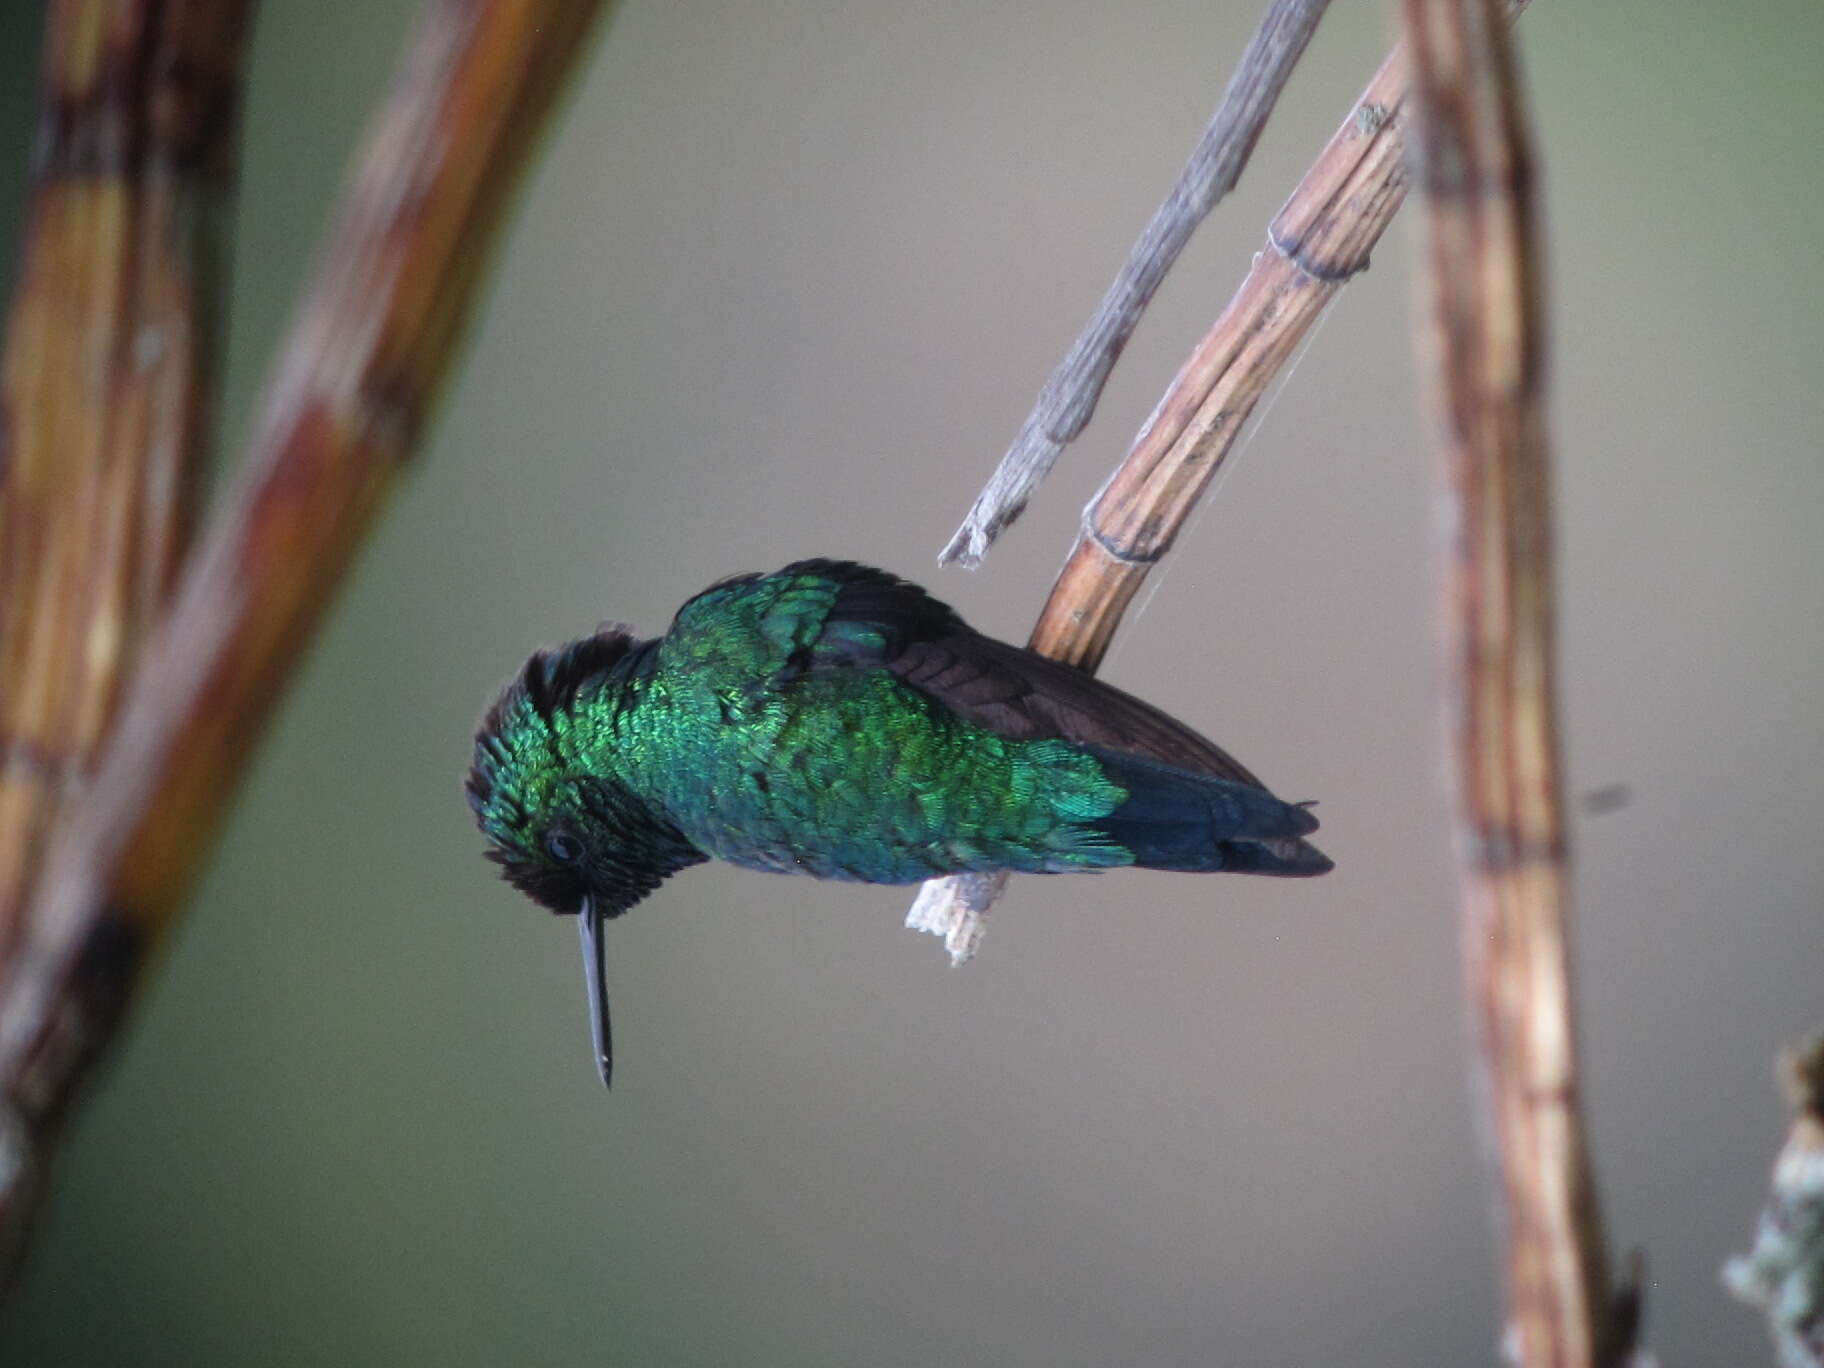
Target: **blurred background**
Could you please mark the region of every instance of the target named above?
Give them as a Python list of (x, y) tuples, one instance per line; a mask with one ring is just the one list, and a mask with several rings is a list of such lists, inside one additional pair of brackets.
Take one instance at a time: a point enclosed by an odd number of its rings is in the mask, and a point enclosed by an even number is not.
[[(609, 21), (534, 174), (432, 436), (281, 711), (186, 925), (75, 1130), (25, 1284), (0, 1316), (7, 1364), (1256, 1365), (1492, 1363), (1498, 1308), (1490, 1212), (1468, 1084), (1437, 701), (1434, 460), (1414, 395), (1411, 207), (1337, 306), (1120, 638), (1105, 673), (1227, 744), (1288, 798), (1319, 797), (1333, 876), (1299, 883), (1135, 873), (1015, 883), (975, 964), (951, 971), (938, 942), (900, 928), (909, 893), (697, 868), (611, 928), (618, 1086), (605, 1096), (590, 1066), (574, 933), (493, 878), (459, 790), (476, 717), (529, 650), (618, 616), (653, 631), (710, 579), (814, 554), (865, 558), (925, 582), (986, 631), (1023, 638), (1086, 501), (1262, 242), (1264, 225), (1389, 46), (1389, 5), (1336, 0), (1238, 191), (1201, 232), (1128, 351), (1094, 425), (980, 574), (937, 570), (933, 559), (1212, 111), (1260, 7), (1193, 0), (919, 5), (629, 0)], [(1626, 786), (1625, 806), (1576, 819), (1578, 981), (1595, 1147), (1613, 1245), (1649, 1251), (1648, 1337), (1670, 1366), (1767, 1362), (1764, 1327), (1717, 1286), (1722, 1258), (1746, 1246), (1785, 1121), (1769, 1072), (1775, 1047), (1824, 1022), (1824, 612), (1820, 608), (1824, 155), (1824, 7), (1539, 0), (1520, 28), (1543, 167), (1553, 304), (1565, 711), (1572, 790)], [(392, 68), (416, 0), (267, 0), (253, 50), (222, 433), (230, 462), (352, 147)], [(40, 6), (0, 6), (0, 272), (11, 273), (30, 134)]]

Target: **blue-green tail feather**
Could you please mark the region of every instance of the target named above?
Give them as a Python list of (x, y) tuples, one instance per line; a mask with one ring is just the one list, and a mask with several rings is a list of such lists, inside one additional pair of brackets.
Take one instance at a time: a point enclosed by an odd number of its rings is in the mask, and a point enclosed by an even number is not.
[(1303, 838), (1320, 825), (1308, 808), (1281, 801), (1262, 788), (1190, 772), (1126, 754), (1098, 752), (1107, 776), (1128, 791), (1128, 798), (1112, 812), (1093, 823), (1098, 831), (1132, 851), (1137, 866), (1188, 872), (1230, 871), (1282, 876), (1307, 876), (1328, 872), (1333, 863)]

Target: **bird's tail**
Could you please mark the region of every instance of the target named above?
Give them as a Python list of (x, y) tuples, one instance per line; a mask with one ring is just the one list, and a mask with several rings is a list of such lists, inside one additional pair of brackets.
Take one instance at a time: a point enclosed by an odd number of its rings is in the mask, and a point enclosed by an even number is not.
[(1137, 866), (1189, 872), (1229, 871), (1281, 876), (1311, 876), (1330, 871), (1334, 862), (1303, 838), (1320, 825), (1307, 807), (1281, 801), (1263, 788), (1194, 773), (1128, 754), (1101, 752), (1097, 754), (1109, 777), (1128, 791), (1128, 799), (1095, 824), (1100, 831), (1133, 852)]

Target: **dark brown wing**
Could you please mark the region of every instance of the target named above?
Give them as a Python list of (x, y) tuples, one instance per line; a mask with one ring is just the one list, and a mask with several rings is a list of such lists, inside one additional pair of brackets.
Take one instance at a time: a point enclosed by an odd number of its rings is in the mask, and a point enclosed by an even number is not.
[(804, 666), (880, 666), (968, 721), (1016, 739), (1060, 738), (1081, 745), (1141, 756), (1184, 770), (1263, 788), (1261, 781), (1220, 747), (1157, 708), (1074, 667), (985, 636), (968, 627), (952, 610), (916, 586), (879, 570), (844, 562), (801, 562), (780, 573), (818, 574), (837, 586)]
[(1220, 747), (1152, 705), (1071, 666), (968, 630), (910, 645), (886, 665), (898, 678), (941, 702), (970, 721), (1004, 735), (1020, 738), (1058, 737), (1081, 745), (1140, 755), (1180, 769), (1264, 788), (1260, 780)]

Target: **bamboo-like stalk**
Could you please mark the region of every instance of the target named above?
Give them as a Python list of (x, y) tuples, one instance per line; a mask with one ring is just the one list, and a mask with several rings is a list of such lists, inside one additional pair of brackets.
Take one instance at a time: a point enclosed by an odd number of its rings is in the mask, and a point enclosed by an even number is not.
[(1546, 340), (1532, 160), (1515, 66), (1496, 0), (1401, 0), (1414, 73), (1415, 140), (1427, 214), (1431, 325), (1422, 351), (1435, 380), (1452, 518), (1445, 592), (1462, 887), (1462, 935), (1483, 1102), (1498, 1155), (1505, 1242), (1507, 1347), (1514, 1362), (1532, 1368), (1589, 1368), (1617, 1363), (1623, 1354), (1591, 1160), (1581, 1114), (1568, 937), (1568, 861), (1555, 717), (1553, 573), (1549, 462), (1544, 406)]
[(59, 0), (49, 11), (38, 137), (20, 277), (0, 366), (0, 966), (21, 938), (26, 898), (55, 819), (86, 781), (154, 616), (164, 608), (191, 528), (194, 497), (207, 446), (217, 290), (249, 0)]
[[(1122, 617), (1152, 567), (1165, 555), (1233, 447), (1263, 392), (1344, 284), (1368, 265), (1369, 253), (1399, 208), (1407, 185), (1404, 138), (1407, 80), (1404, 53), (1390, 55), (1269, 227), (1266, 242), (1237, 292), (1182, 366), (1117, 470), (1084, 512), (1082, 527), (1029, 639), (1032, 649), (1094, 672), (1103, 658)], [(943, 936), (954, 963), (971, 957), (982, 937), (982, 919), (1006, 883), (1006, 875), (933, 879), (920, 888), (906, 925)]]
[(575, 62), (601, 0), (436, 0), (419, 27), (394, 88), (367, 140), (340, 216), (271, 379), (247, 464), (184, 572), (171, 617), (148, 648), (92, 782), (57, 834), (33, 899), (23, 940), (0, 982), (0, 1079), (10, 1111), (0, 1117), (0, 1229), (19, 1230), (57, 1118), (108, 1035), (146, 953), (165, 932), (212, 840), (224, 806), (264, 722), (321, 611), (413, 449), (462, 329), (507, 200), (563, 78)]

